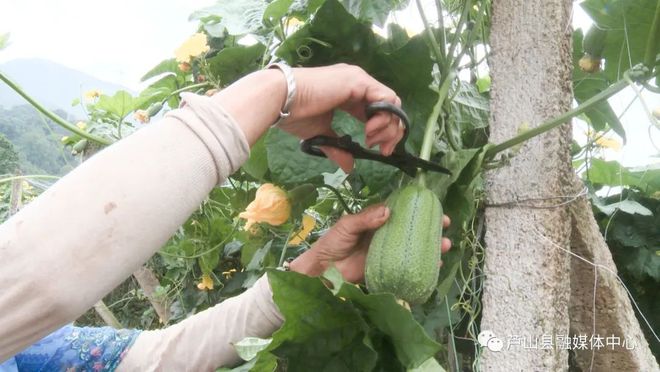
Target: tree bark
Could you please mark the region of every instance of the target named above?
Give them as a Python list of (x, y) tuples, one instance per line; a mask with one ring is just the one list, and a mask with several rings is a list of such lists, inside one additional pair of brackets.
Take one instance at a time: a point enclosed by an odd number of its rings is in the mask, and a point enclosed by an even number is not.
[(607, 339), (603, 340), (604, 347), (584, 350), (575, 350), (577, 364), (584, 371), (660, 371), (634, 313), (629, 297), (621, 283), (617, 279), (617, 270), (608, 247), (593, 216), (591, 205), (585, 196), (573, 202), (570, 209), (573, 228), (571, 238), (571, 248), (573, 253), (591, 262), (587, 262), (574, 256), (571, 263), (570, 330), (576, 336), (585, 335), (589, 337), (596, 335), (600, 337), (612, 337), (611, 341), (612, 347), (607, 346)]
[[(486, 173), (486, 228), (485, 241), (487, 248), (484, 269), (486, 276), (482, 301), (484, 307), (481, 329), (490, 331), (501, 340), (503, 349), (498, 352), (484, 347), (481, 362), (482, 369), (488, 371), (559, 371), (568, 369), (568, 352), (566, 348), (556, 347), (557, 341), (569, 338), (568, 302), (570, 293), (569, 256), (560, 247), (568, 251), (570, 243), (570, 219), (566, 204), (538, 209), (526, 201), (534, 199), (560, 203), (556, 197), (571, 194), (566, 190), (573, 173), (569, 152), (571, 133), (567, 124), (524, 143), (508, 165)], [(490, 68), (492, 78), (490, 140), (496, 144), (514, 136), (525, 126), (531, 127), (569, 110), (572, 102), (571, 81), (571, 55), (570, 0), (501, 0), (493, 3)]]

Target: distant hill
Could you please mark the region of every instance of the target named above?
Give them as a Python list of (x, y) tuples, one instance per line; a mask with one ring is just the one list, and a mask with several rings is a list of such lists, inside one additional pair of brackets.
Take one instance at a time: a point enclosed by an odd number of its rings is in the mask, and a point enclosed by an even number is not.
[[(42, 174), (63, 175), (73, 168), (79, 161), (60, 143), (60, 138), (68, 132), (50, 121), (45, 119), (21, 97), (0, 81), (0, 133), (13, 143), (15, 149), (18, 153), (20, 170), (24, 174)], [(92, 89), (98, 89), (105, 94), (113, 95), (117, 90), (126, 89), (119, 85), (102, 81), (92, 76), (47, 60), (37, 59), (18, 59), (0, 64), (0, 70), (19, 85), (30, 95), (56, 113), (72, 122), (86, 118), (83, 110), (78, 106), (72, 108), (71, 103), (75, 98), (82, 98), (83, 93)]]
[[(113, 95), (117, 90), (126, 89), (119, 85), (103, 81), (84, 73), (50, 61), (41, 59), (17, 59), (0, 64), (0, 70), (21, 86), (30, 95), (49, 108), (63, 110), (77, 118), (84, 118), (84, 111), (78, 106), (73, 108), (70, 103), (76, 98), (81, 98), (84, 92), (93, 89), (99, 89), (105, 94)], [(4, 84), (0, 82), (0, 105), (6, 108), (27, 103), (23, 99)]]

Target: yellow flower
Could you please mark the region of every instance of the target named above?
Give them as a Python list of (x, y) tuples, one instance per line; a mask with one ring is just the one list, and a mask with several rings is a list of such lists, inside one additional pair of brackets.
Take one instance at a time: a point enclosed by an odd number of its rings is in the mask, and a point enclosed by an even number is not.
[(311, 232), (315, 228), (316, 221), (313, 217), (307, 214), (303, 214), (302, 222), (302, 226), (301, 230), (296, 233), (289, 241), (289, 246), (297, 246), (307, 239)]
[(134, 119), (143, 124), (148, 123), (150, 119), (150, 117), (147, 111), (143, 110), (136, 110), (133, 115)]
[(85, 92), (84, 95), (85, 99), (89, 101), (99, 98), (102, 94), (103, 93), (99, 90), (95, 89)]
[(207, 38), (205, 34), (201, 33), (196, 33), (183, 43), (179, 48), (175, 50), (176, 61), (182, 63), (189, 63), (191, 59), (200, 55), (206, 52), (210, 49), (207, 43)]
[(287, 221), (291, 212), (291, 206), (286, 192), (280, 188), (270, 183), (266, 183), (259, 187), (256, 193), (255, 199), (248, 205), (245, 211), (239, 214), (239, 217), (247, 220), (245, 230), (249, 230), (255, 223), (264, 222), (274, 226), (281, 225)]
[(620, 142), (615, 139), (611, 138), (601, 137), (595, 141), (596, 143), (599, 147), (612, 149), (616, 151), (620, 150), (622, 146)]
[(80, 121), (76, 123), (76, 125), (79, 129), (84, 130), (85, 130), (87, 126), (85, 122), (84, 121)]
[(207, 274), (203, 274), (202, 277), (201, 282), (197, 284), (197, 288), (200, 290), (211, 290), (214, 288), (214, 284), (212, 278)]
[(61, 142), (64, 143), (68, 141), (69, 140), (69, 136), (64, 136), (61, 138)]

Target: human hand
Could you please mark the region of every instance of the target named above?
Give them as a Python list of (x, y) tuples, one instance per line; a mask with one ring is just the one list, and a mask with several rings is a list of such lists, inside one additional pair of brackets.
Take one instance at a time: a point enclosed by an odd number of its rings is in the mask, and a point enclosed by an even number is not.
[[(389, 209), (381, 204), (369, 207), (358, 213), (341, 217), (333, 227), (313, 244), (312, 248), (291, 262), (290, 270), (313, 276), (321, 275), (332, 263), (341, 272), (345, 280), (352, 282), (359, 282), (363, 280), (365, 263), (369, 244), (375, 230), (386, 222), (390, 215)], [(440, 249), (445, 254), (451, 247), (451, 241), (443, 237)], [(445, 215), (442, 220), (444, 228), (449, 227), (450, 219)]]
[[(404, 127), (397, 116), (387, 112), (379, 112), (370, 118), (366, 118), (365, 109), (368, 104), (380, 101), (388, 102), (400, 107), (401, 101), (394, 91), (376, 80), (359, 67), (345, 64), (339, 64), (330, 66), (311, 68), (297, 68), (293, 69), (297, 87), (297, 91), (290, 109), (291, 115), (279, 128), (304, 139), (318, 135), (337, 136), (331, 127), (333, 111), (339, 108), (365, 123), (365, 142), (368, 147), (379, 145), (382, 155), (390, 155), (404, 133)], [(354, 158), (348, 153), (332, 147), (320, 147), (326, 156), (335, 162), (347, 173), (352, 170)]]

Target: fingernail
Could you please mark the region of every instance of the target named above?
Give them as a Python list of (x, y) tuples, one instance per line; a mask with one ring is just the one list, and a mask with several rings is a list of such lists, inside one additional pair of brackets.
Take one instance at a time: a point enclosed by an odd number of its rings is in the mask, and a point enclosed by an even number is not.
[(379, 217), (383, 217), (387, 216), (389, 212), (389, 208), (385, 206), (383, 206), (382, 208), (381, 206), (381, 211), (379, 213)]

